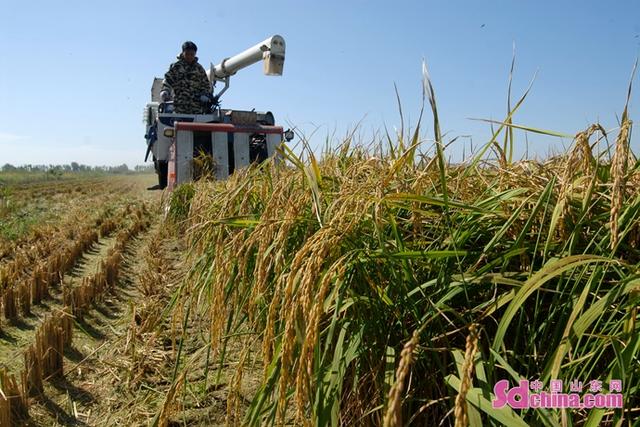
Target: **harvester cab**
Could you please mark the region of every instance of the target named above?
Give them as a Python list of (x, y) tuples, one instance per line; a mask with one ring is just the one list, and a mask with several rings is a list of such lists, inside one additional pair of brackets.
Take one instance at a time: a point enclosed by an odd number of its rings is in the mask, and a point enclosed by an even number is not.
[[(264, 74), (282, 76), (285, 56), (285, 42), (281, 36), (275, 35), (237, 55), (223, 60), (217, 65), (211, 65), (207, 73), (211, 86), (211, 99), (207, 106), (207, 114), (174, 114), (172, 101), (162, 101), (161, 93), (163, 78), (154, 78), (151, 90), (151, 101), (146, 105), (144, 113), (147, 148), (145, 162), (151, 153), (158, 179), (158, 187), (172, 190), (176, 185), (196, 179), (205, 170), (213, 174), (216, 179), (225, 179), (237, 169), (248, 166), (254, 162), (261, 162), (273, 156), (279, 161), (277, 147), (285, 140), (290, 141), (294, 136), (291, 130), (284, 131), (282, 126), (276, 126), (272, 112), (243, 111), (221, 108), (220, 101), (222, 94), (229, 88), (230, 77), (238, 71), (262, 60), (264, 64)], [(224, 83), (224, 88), (214, 94), (216, 83)]]

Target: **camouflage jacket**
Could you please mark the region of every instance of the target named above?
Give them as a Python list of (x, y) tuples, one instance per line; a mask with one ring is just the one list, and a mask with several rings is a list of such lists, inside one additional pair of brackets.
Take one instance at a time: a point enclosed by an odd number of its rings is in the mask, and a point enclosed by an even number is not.
[(178, 56), (178, 61), (172, 64), (164, 77), (163, 90), (173, 90), (174, 94), (174, 112), (185, 114), (200, 114), (204, 112), (203, 107), (199, 99), (202, 94), (211, 94), (211, 85), (206, 75), (206, 73), (202, 65), (198, 63), (197, 59), (191, 64), (187, 63), (181, 56)]

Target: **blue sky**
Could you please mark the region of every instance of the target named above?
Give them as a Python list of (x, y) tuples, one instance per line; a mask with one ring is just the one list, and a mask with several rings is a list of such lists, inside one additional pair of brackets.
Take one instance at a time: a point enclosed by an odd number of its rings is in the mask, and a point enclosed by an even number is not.
[[(311, 138), (312, 147), (322, 147), (328, 134), (338, 140), (359, 121), (363, 141), (386, 126), (392, 129), (400, 124), (393, 83), (398, 87), (407, 120), (415, 123), (421, 106), (421, 60), (426, 58), (437, 96), (442, 127), (449, 137), (472, 134), (475, 147), (489, 138), (489, 125), (467, 119), (471, 117), (502, 119), (505, 114), (509, 67), (515, 42), (516, 66), (513, 87), (514, 97), (520, 95), (538, 70), (533, 90), (513, 120), (517, 123), (572, 134), (597, 121), (612, 130), (623, 107), (633, 64), (640, 52), (640, 3), (636, 1), (525, 2), (521, 1), (304, 1), (239, 2), (189, 1), (29, 2), (0, 0), (0, 164), (48, 163), (142, 164), (145, 150), (142, 110), (148, 100), (153, 76), (162, 76), (186, 39), (197, 42), (200, 61), (205, 66), (239, 52), (276, 33), (284, 37), (288, 47), (283, 77), (264, 77), (260, 64), (244, 70), (231, 79), (231, 87), (222, 99), (224, 108), (271, 110), (280, 124), (295, 126)], [(560, 152), (569, 142), (529, 134), (528, 147), (530, 156)], [(469, 148), (469, 138), (462, 138), (450, 148), (454, 158)], [(637, 117), (638, 77), (630, 108), (632, 118)], [(519, 134), (517, 154), (525, 154), (525, 138)], [(425, 138), (429, 138), (430, 116), (425, 122)]]

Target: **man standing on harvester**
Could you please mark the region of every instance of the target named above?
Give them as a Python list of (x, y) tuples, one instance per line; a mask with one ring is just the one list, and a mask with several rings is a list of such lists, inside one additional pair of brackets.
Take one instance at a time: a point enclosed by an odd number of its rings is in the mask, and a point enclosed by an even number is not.
[[(186, 41), (182, 46), (182, 53), (177, 57), (178, 61), (171, 64), (164, 77), (160, 94), (161, 102), (167, 102), (173, 98), (173, 113), (180, 114), (207, 114), (212, 104), (212, 86), (203, 67), (196, 56), (197, 46), (191, 41)], [(159, 177), (159, 184), (147, 188), (151, 190), (164, 189), (167, 185), (167, 173), (168, 166), (166, 161), (160, 161), (156, 167)], [(148, 135), (154, 142), (157, 138), (157, 134)], [(147, 156), (152, 146), (148, 145)], [(154, 156), (154, 161), (158, 160)]]
[(202, 114), (207, 112), (206, 110), (211, 101), (211, 84), (202, 65), (198, 61), (196, 56), (197, 46), (192, 41), (186, 41), (182, 46), (182, 53), (177, 57), (178, 61), (172, 64), (164, 77), (161, 95), (162, 101), (167, 102), (171, 97), (171, 91), (173, 91), (173, 105), (175, 113), (184, 114)]
[[(276, 126), (273, 114), (268, 112), (221, 109), (219, 102), (220, 97), (229, 87), (230, 78), (240, 70), (262, 61), (265, 75), (282, 75), (285, 56), (285, 41), (280, 35), (274, 35), (232, 57), (226, 58), (206, 71), (198, 61), (196, 45), (190, 41), (185, 42), (177, 61), (171, 65), (163, 78), (154, 77), (151, 89), (151, 99), (144, 109), (145, 137), (147, 147), (145, 163), (151, 153), (159, 183), (148, 189), (161, 189), (194, 180), (197, 176), (197, 171), (194, 167), (194, 158), (203, 152), (210, 156), (216, 165), (214, 173), (216, 179), (225, 179), (240, 168), (276, 155), (283, 139), (289, 141), (295, 136), (291, 129), (285, 132), (281, 126)], [(224, 87), (214, 95), (214, 84), (224, 82)]]

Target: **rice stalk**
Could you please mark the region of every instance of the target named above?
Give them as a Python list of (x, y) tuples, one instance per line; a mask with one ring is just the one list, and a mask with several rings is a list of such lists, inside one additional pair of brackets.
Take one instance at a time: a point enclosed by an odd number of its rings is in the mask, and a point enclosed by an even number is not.
[(396, 379), (389, 393), (388, 400), (388, 405), (383, 422), (384, 427), (398, 427), (403, 425), (402, 420), (402, 395), (404, 391), (404, 385), (414, 360), (414, 353), (418, 345), (419, 340), (420, 330), (415, 330), (412, 337), (404, 346), (400, 356), (400, 361), (396, 373)]
[(454, 414), (456, 427), (466, 427), (469, 423), (467, 412), (467, 405), (466, 398), (468, 391), (472, 385), (472, 376), (474, 364), (474, 358), (478, 348), (478, 333), (476, 325), (473, 324), (469, 326), (469, 335), (467, 336), (464, 360), (462, 368), (462, 381), (457, 397), (456, 395)]
[(619, 221), (625, 200), (627, 191), (627, 177), (629, 154), (629, 137), (631, 129), (631, 121), (629, 120), (625, 111), (621, 127), (615, 145), (615, 152), (611, 164), (612, 187), (611, 198), (611, 210), (610, 217), (611, 239), (610, 246), (613, 251), (618, 246), (620, 237), (619, 232)]
[[(593, 172), (595, 163), (595, 159), (592, 152), (589, 140), (596, 131), (600, 131), (603, 135), (607, 134), (600, 124), (593, 124), (587, 129), (576, 134), (573, 147), (567, 158), (562, 179), (558, 197), (561, 215), (559, 222), (560, 226), (560, 235), (566, 240), (569, 236), (569, 232), (572, 228), (572, 223), (569, 219), (571, 215), (570, 198), (574, 188), (576, 176), (581, 175), (589, 178)], [(576, 222), (574, 217), (573, 222)]]

